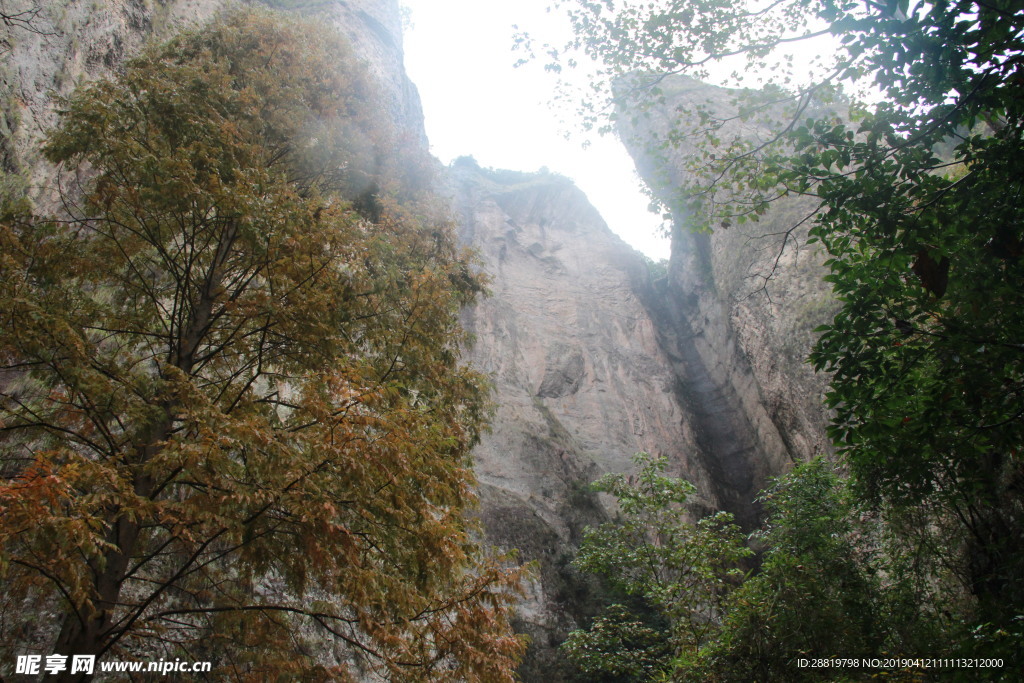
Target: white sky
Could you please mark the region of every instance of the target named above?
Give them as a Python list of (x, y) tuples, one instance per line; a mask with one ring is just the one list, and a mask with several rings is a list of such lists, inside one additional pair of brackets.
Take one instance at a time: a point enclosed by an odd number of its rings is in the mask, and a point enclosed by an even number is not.
[(562, 135), (571, 124), (561, 124), (562, 113), (552, 111), (549, 105), (556, 77), (544, 72), (539, 62), (517, 69), (512, 66), (523, 54), (512, 51), (514, 24), (535, 34), (558, 29), (561, 20), (544, 12), (548, 0), (401, 0), (409, 12), (412, 26), (405, 31), (405, 67), (421, 94), (432, 152), (446, 164), (461, 155), (473, 156), (482, 166), (532, 172), (544, 167), (573, 179), (598, 209), (612, 230), (634, 247), (656, 260), (669, 257), (668, 239), (660, 235), (661, 218), (647, 210), (648, 200), (642, 193), (632, 160), (614, 137), (592, 137), (590, 147), (583, 149), (583, 135), (577, 132), (569, 141)]

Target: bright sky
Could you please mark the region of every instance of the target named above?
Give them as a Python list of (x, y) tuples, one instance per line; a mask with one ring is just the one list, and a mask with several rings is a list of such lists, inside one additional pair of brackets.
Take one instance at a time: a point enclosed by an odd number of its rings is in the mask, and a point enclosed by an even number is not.
[(532, 172), (544, 167), (573, 179), (599, 210), (612, 230), (634, 247), (656, 260), (669, 257), (668, 239), (660, 235), (661, 218), (649, 212), (631, 158), (615, 138), (593, 136), (590, 147), (583, 149), (583, 136), (577, 131), (569, 141), (562, 137), (566, 127), (548, 105), (556, 79), (536, 63), (517, 69), (512, 66), (523, 54), (512, 51), (514, 24), (535, 34), (559, 29), (560, 20), (544, 12), (548, 0), (404, 0), (412, 26), (405, 31), (406, 69), (421, 93), (432, 153), (446, 163), (463, 154), (473, 156), (482, 166)]

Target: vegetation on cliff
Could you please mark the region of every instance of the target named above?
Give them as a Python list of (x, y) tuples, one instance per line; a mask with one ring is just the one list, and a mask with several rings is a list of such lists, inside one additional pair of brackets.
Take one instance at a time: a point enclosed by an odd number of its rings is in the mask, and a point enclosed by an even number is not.
[[(641, 474), (629, 483), (620, 480), (614, 491), (623, 504), (622, 518), (587, 533), (576, 563), (580, 568), (607, 575), (612, 585), (641, 600), (613, 605), (587, 629), (574, 632), (561, 647), (582, 681), (713, 680), (816, 680), (823, 672), (795, 668), (794, 660), (816, 653), (842, 653), (847, 659), (881, 657), (883, 653), (935, 647), (935, 630), (919, 619), (892, 619), (914, 613), (915, 597), (901, 581), (881, 581), (881, 576), (895, 573), (889, 557), (881, 550), (879, 527), (872, 517), (863, 515), (832, 465), (820, 458), (795, 468), (761, 496), (768, 514), (765, 526), (750, 539), (763, 555), (757, 573), (745, 573), (743, 560), (752, 554), (724, 513), (689, 523), (683, 504), (691, 485), (663, 475), (664, 462), (641, 454)], [(869, 673), (851, 665), (846, 674)], [(647, 523), (638, 527), (638, 507)], [(608, 491), (607, 480), (595, 486)]]
[[(1024, 152), (1023, 60), (1024, 14), (1015, 2), (960, 0), (929, 3), (796, 0), (749, 4), (702, 0), (632, 3), (564, 1), (576, 33), (570, 44), (550, 50), (556, 72), (582, 52), (597, 63), (595, 86), (582, 105), (591, 125), (612, 127), (615, 117), (671, 116), (671, 133), (649, 142), (651, 153), (682, 162), (687, 186), (656, 189), (680, 222), (696, 229), (719, 230), (762, 216), (769, 205), (800, 194), (816, 200), (809, 240), (822, 243), (840, 310), (822, 332), (810, 361), (832, 377), (827, 403), (836, 413), (831, 431), (844, 473), (840, 526), (874, 518), (879, 526), (838, 534), (853, 541), (846, 553), (851, 565), (837, 568), (821, 562), (837, 549), (822, 535), (818, 562), (782, 554), (779, 537), (770, 533), (766, 565), (743, 595), (751, 603), (726, 614), (716, 647), (741, 661), (757, 654), (766, 680), (818, 675), (795, 667), (796, 656), (843, 656), (872, 651), (917, 657), (935, 652), (1004, 657), (1007, 670), (971, 671), (971, 675), (998, 677), (1021, 663), (1024, 613), (1024, 358), (1021, 286), (1024, 281), (1024, 210), (1019, 160)], [(665, 107), (668, 75), (708, 76), (710, 64), (739, 59), (733, 68), (778, 76), (762, 89), (739, 90), (730, 108), (696, 102), (675, 110)], [(845, 577), (830, 604), (845, 609), (839, 595), (865, 595), (865, 612), (830, 619), (821, 604), (807, 605), (808, 620), (821, 628), (813, 640), (803, 641), (807, 629), (772, 630), (811, 595), (829, 596), (838, 577)], [(781, 56), (790, 45), (817, 36), (832, 36), (836, 51), (819, 59), (812, 83), (797, 85), (808, 63)], [(774, 512), (798, 519), (817, 503), (811, 497)], [(843, 86), (874, 92), (874, 105), (842, 93)], [(906, 640), (894, 634), (911, 632), (937, 640)], [(751, 607), (771, 597), (772, 611)]]
[(459, 313), (484, 287), (429, 191), (428, 158), (391, 126), (369, 77), (334, 31), (267, 12), (235, 11), (130, 61), (119, 79), (91, 84), (68, 101), (43, 150), (58, 165), (64, 212), (38, 217), (24, 201), (6, 197), (0, 234), (0, 570), (3, 586), (2, 640), (7, 663), (30, 648), (105, 658), (211, 660), (226, 677), (350, 680), (369, 670), (394, 680), (508, 680), (524, 645), (508, 628), (508, 605), (517, 591), (519, 573), (484, 555), (464, 514), (474, 501), (469, 454), (488, 410), (484, 378), (461, 364)]
[(637, 620), (625, 605), (612, 604), (588, 631), (574, 631), (562, 647), (570, 660), (588, 681), (643, 679), (671, 670), (672, 656), (696, 653), (714, 630), (724, 602), (742, 578), (741, 561), (752, 554), (729, 513), (720, 512), (693, 523), (687, 521), (685, 504), (696, 488), (686, 481), (665, 476), (667, 460), (640, 454), (634, 459), (640, 471), (633, 476), (607, 475), (593, 484), (593, 490), (614, 495), (622, 512), (616, 520), (586, 530), (575, 564), (581, 570), (604, 576), (613, 588), (637, 599), (657, 614), (660, 630)]

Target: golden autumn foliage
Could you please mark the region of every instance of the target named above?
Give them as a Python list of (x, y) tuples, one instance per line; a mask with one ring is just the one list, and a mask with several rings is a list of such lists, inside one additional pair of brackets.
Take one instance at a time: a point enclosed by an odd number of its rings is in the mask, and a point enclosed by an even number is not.
[[(44, 646), (46, 653), (211, 660), (215, 675), (239, 680), (349, 680), (368, 670), (393, 680), (508, 680), (524, 645), (509, 629), (508, 612), (520, 575), (478, 548), (464, 513), (474, 500), (469, 454), (488, 409), (484, 378), (460, 364), (459, 310), (484, 289), (422, 181), (423, 158), (408, 150), (348, 47), (333, 32), (266, 12), (238, 11), (136, 58), (117, 80), (93, 84), (70, 99), (43, 152), (62, 167), (67, 213), (46, 220), (9, 207), (0, 228), (0, 565), (5, 615), (28, 600), (61, 616)], [(48, 627), (37, 614), (0, 622), (0, 639), (13, 649)]]

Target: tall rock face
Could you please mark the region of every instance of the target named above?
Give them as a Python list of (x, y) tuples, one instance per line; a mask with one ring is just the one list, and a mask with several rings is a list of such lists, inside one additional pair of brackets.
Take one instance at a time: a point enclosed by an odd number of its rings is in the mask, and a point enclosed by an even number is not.
[(642, 451), (667, 457), (673, 473), (697, 485), (693, 514), (728, 509), (748, 531), (761, 524), (755, 499), (772, 477), (824, 448), (824, 416), (816, 407), (823, 385), (802, 362), (818, 320), (807, 312), (798, 321), (790, 311), (802, 304), (817, 313), (830, 305), (811, 281), (818, 273), (801, 256), (785, 254), (781, 263), (790, 279), (770, 289), (772, 302), (747, 295), (745, 273), (765, 258), (748, 233), (715, 237), (678, 231), (667, 274), (615, 236), (576, 186), (558, 175), (482, 170), (471, 160), (459, 160), (450, 171), (454, 205), (463, 240), (478, 251), (491, 280), (491, 296), (464, 313), (465, 325), (477, 338), (467, 358), (493, 379), (497, 406), (491, 430), (474, 451), (482, 504), (480, 513), (489, 542), (520, 551), (520, 559), (538, 562), (539, 572), (521, 612), (521, 626), (534, 640), (522, 673), (526, 681), (560, 681), (554, 649), (568, 631), (585, 623), (596, 605), (590, 584), (569, 566), (584, 525), (603, 522), (614, 510), (587, 490), (587, 483), (605, 473), (633, 471), (632, 454)]
[(633, 471), (632, 455), (641, 451), (668, 457), (672, 472), (697, 484), (696, 508), (715, 511), (723, 505), (702, 441), (702, 399), (689, 400), (673, 359), (665, 351), (658, 321), (642, 302), (653, 289), (649, 261), (615, 236), (578, 188), (558, 175), (481, 170), (471, 159), (456, 163), (450, 174), (463, 241), (477, 249), (491, 279), (491, 295), (464, 313), (465, 325), (477, 338), (468, 359), (493, 379), (497, 406), (491, 430), (474, 451), (482, 504), (480, 513), (490, 543), (519, 550), (521, 560), (538, 561), (539, 573), (521, 613), (520, 627), (534, 638), (522, 675), (526, 681), (561, 681), (553, 649), (570, 629), (583, 625), (593, 607), (588, 582), (569, 567), (584, 526), (605, 520), (608, 511), (586, 486), (603, 473)]
[(479, 170), (470, 163), (457, 164), (453, 170), (461, 233), (466, 242), (477, 249), (491, 279), (491, 295), (464, 314), (465, 323), (476, 339), (468, 360), (493, 378), (498, 407), (491, 431), (476, 450), (478, 473), (483, 483), (529, 501), (539, 516), (564, 539), (571, 535), (573, 522), (564, 505), (574, 492), (601, 473), (632, 470), (632, 456), (639, 451), (669, 455), (679, 472), (695, 481), (706, 496), (705, 504), (715, 505), (704, 469), (688, 455), (696, 443), (686, 411), (678, 403), (677, 378), (659, 343), (656, 325), (639, 297), (649, 278), (647, 260), (614, 235), (580, 190), (568, 180), (555, 175)]
[[(681, 210), (675, 211), (669, 274), (651, 308), (661, 311), (663, 338), (667, 348), (678, 348), (677, 357), (700, 358), (719, 394), (719, 402), (750, 428), (724, 448), (711, 447), (724, 476), (719, 483), (737, 505), (766, 484), (766, 476), (778, 474), (789, 465), (831, 451), (825, 431), (829, 416), (822, 406), (828, 377), (815, 373), (805, 360), (815, 341), (814, 328), (829, 321), (838, 307), (825, 281), (822, 251), (806, 245), (807, 227), (816, 204), (802, 197), (776, 200), (757, 222), (717, 227), (712, 234), (692, 232), (687, 226), (691, 219)], [(670, 77), (660, 82), (665, 98), (647, 117), (625, 118), (619, 132), (636, 161), (637, 168), (656, 192), (668, 197), (687, 182), (686, 157), (695, 151), (684, 144), (652, 154), (649, 145), (668, 138), (669, 129), (680, 124), (679, 114), (701, 106), (726, 119), (735, 113), (732, 91), (704, 84), (685, 77)], [(721, 135), (739, 134), (756, 140), (770, 134), (756, 123), (734, 118)]]

